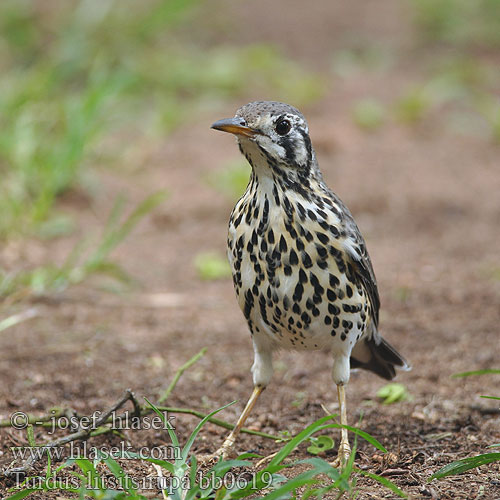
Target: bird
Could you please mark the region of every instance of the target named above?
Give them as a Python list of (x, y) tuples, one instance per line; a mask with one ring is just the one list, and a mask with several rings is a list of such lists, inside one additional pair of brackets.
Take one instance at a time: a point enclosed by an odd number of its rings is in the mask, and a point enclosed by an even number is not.
[[(349, 381), (351, 369), (360, 368), (368, 370), (385, 379), (391, 380), (396, 374), (395, 368), (410, 369), (409, 365), (403, 356), (382, 337), (378, 330), (380, 301), (374, 270), (362, 235), (349, 209), (325, 183), (310, 139), (307, 121), (299, 110), (286, 103), (271, 101), (255, 101), (240, 107), (233, 118), (216, 121), (210, 128), (236, 135), (239, 149), (251, 166), (251, 172), (247, 188), (232, 210), (229, 221), (227, 249), (237, 300), (247, 322), (253, 343), (254, 361), (251, 370), (253, 378), (253, 391), (238, 421), (215, 455), (224, 459), (232, 453), (236, 439), (260, 395), (270, 382), (273, 374), (273, 353), (279, 349), (314, 350), (330, 350), (333, 359), (332, 377), (337, 389), (341, 426), (347, 426), (347, 415), (345, 387)], [(346, 427), (341, 427), (341, 438), (335, 465), (344, 465), (351, 453)]]

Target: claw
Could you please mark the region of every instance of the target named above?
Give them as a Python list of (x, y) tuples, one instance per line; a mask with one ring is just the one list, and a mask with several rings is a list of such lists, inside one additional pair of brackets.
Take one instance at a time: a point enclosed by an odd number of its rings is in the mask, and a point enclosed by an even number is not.
[(197, 457), (198, 464), (202, 467), (212, 466), (220, 460), (222, 461), (227, 460), (230, 456), (233, 450), (230, 448), (222, 446), (215, 452), (210, 454), (204, 455)]
[(339, 447), (339, 449), (337, 457), (333, 462), (331, 462), (332, 467), (337, 468), (343, 468), (349, 459), (351, 453), (351, 449), (348, 443), (341, 443)]

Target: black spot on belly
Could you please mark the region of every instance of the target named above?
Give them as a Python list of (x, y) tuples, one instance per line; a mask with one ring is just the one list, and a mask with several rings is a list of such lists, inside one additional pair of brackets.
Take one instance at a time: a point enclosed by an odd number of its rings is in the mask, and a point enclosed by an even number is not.
[(302, 257), (302, 262), (305, 268), (309, 268), (312, 267), (313, 264), (311, 259), (308, 253), (307, 252), (303, 252)]
[(319, 281), (319, 280), (315, 274), (311, 272), (310, 275), (310, 281), (314, 288), (314, 290), (315, 294), (320, 296), (324, 294), (324, 289), (321, 285)]
[(327, 234), (320, 232), (316, 232), (316, 236), (317, 236), (320, 242), (326, 245), (329, 241), (329, 238)]
[(324, 259), (327, 257), (328, 253), (326, 248), (322, 246), (318, 245), (316, 245), (316, 250), (320, 259)]
[(329, 313), (334, 315), (337, 316), (340, 314), (340, 309), (337, 305), (333, 304), (329, 303), (331, 304), (328, 304), (328, 309)]
[(302, 298), (304, 290), (304, 288), (302, 284), (301, 283), (297, 283), (297, 284), (294, 291), (293, 300), (297, 302), (300, 302)]
[(274, 233), (272, 229), (269, 229), (268, 233), (267, 234), (269, 244), (274, 244), (275, 240)]
[(251, 291), (248, 289), (245, 293), (245, 298), (244, 315), (247, 320), (249, 319), (250, 313), (252, 308), (254, 304), (254, 298)]
[(308, 312), (304, 312), (301, 314), (301, 318), (304, 323), (304, 324), (308, 325), (311, 321), (310, 315), (306, 313)]
[(307, 276), (303, 269), (301, 268), (299, 271), (299, 283), (303, 283), (302, 284), (307, 282)]
[(277, 187), (276, 184), (274, 184), (273, 189), (273, 195), (275, 202), (277, 206), (280, 206), (280, 199), (278, 193)]
[(285, 239), (283, 235), (281, 235), (279, 245), (279, 249), (281, 253), (285, 253), (287, 251), (288, 247)]
[(336, 275), (330, 274), (329, 277), (329, 282), (331, 287), (334, 288), (340, 286), (340, 281)]

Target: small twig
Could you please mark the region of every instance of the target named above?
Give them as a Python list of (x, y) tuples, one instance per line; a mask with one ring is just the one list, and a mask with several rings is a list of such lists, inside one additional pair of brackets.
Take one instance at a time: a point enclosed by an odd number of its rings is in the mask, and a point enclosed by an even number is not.
[(256, 462), (254, 466), (256, 470), (260, 470), (259, 469), (262, 465), (276, 456), (279, 452), (280, 451), (276, 452), (264, 457), (257, 462)]
[[(160, 411), (164, 411), (168, 413), (172, 413), (187, 414), (195, 416), (202, 420), (207, 415), (197, 410), (186, 408), (168, 407), (156, 406)], [(276, 441), (280, 440), (281, 438), (277, 436), (259, 431), (252, 430), (247, 428), (242, 428), (240, 432), (258, 436)], [(210, 417), (207, 421), (221, 427), (231, 430), (236, 426), (230, 423), (214, 417)]]
[(130, 399), (133, 405), (134, 409), (133, 413), (132, 414), (133, 417), (140, 417), (143, 409), (142, 407), (136, 398), (135, 395), (131, 390), (132, 389), (127, 389), (130, 395)]
[(163, 392), (158, 400), (158, 404), (164, 402), (170, 395), (177, 384), (180, 378), (184, 372), (186, 370), (199, 360), (205, 353), (208, 348), (205, 347), (198, 353), (189, 360), (177, 370), (172, 381), (164, 392)]
[[(52, 412), (51, 414), (37, 417), (32, 415), (26, 415), (27, 419), (25, 423), (44, 427), (52, 427), (53, 425), (52, 421), (60, 417), (67, 415), (68, 409), (63, 409), (56, 412)], [(0, 421), (0, 428), (8, 427), (12, 427), (13, 425), (12, 419), (6, 419)]]
[[(48, 415), (37, 417), (29, 415), (27, 422), (37, 427), (50, 428), (54, 426), (52, 419), (57, 418), (57, 415), (65, 415), (64, 410), (56, 414)], [(205, 418), (206, 414), (197, 410), (189, 408), (183, 408), (154, 405), (161, 411), (169, 413), (188, 414), (201, 419)], [(241, 432), (277, 441), (281, 437), (270, 434), (242, 427)], [(228, 422), (211, 416), (207, 421), (222, 428), (230, 430), (234, 429), (234, 424)], [(148, 406), (140, 406), (140, 418), (152, 413), (154, 411)], [(97, 435), (94, 433), (100, 430), (99, 434), (105, 433), (103, 429), (107, 432), (114, 430), (108, 427), (100, 427), (100, 429), (96, 429), (92, 431), (91, 436)], [(4, 420), (0, 422), (0, 427), (12, 427), (11, 420)], [(102, 422), (101, 426), (112, 422), (112, 418), (108, 417), (106, 421)], [(120, 416), (116, 419), (119, 420), (123, 416)]]
[[(127, 389), (123, 397), (118, 401), (107, 411), (96, 420), (95, 425), (86, 429), (80, 429), (73, 433), (55, 440), (51, 441), (40, 447), (41, 453), (32, 455), (26, 460), (22, 466), (8, 469), (0, 473), (0, 477), (17, 477), (24, 476), (33, 468), (34, 464), (46, 454), (48, 449), (58, 447), (77, 440), (84, 440), (90, 437), (110, 432), (114, 430), (111, 426), (107, 427), (102, 427), (112, 419), (114, 412), (123, 406), (126, 402), (130, 400), (134, 407), (134, 415), (140, 416), (151, 412), (152, 408), (141, 407), (130, 389)], [(176, 373), (171, 383), (160, 398), (160, 403), (168, 397), (175, 387), (182, 374), (199, 359), (205, 354), (207, 348), (205, 348), (183, 365)]]
[[(24, 477), (50, 448), (56, 448), (77, 440), (85, 440), (91, 437), (109, 433), (115, 430), (110, 424), (113, 420), (113, 414), (120, 408), (124, 406), (127, 401), (131, 401), (134, 407), (134, 416), (142, 417), (154, 412), (149, 405), (140, 405), (132, 391), (128, 388), (120, 400), (119, 400), (97, 419), (94, 426), (85, 429), (81, 428), (71, 434), (54, 440), (40, 446), (41, 454), (34, 454), (27, 459), (22, 466), (0, 471), (0, 477)], [(193, 409), (162, 406), (158, 405), (169, 396), (184, 372), (205, 354), (206, 348), (204, 348), (177, 371), (172, 381), (162, 395), (156, 407), (161, 411), (172, 413), (189, 414), (201, 419), (207, 417), (204, 413)], [(28, 415), (26, 423), (43, 427), (53, 427), (54, 418), (66, 415), (69, 410), (61, 410), (49, 415), (37, 417)], [(280, 437), (262, 432), (243, 428), (241, 432), (277, 441)], [(208, 421), (221, 427), (232, 430), (235, 425), (211, 416)], [(10, 420), (0, 421), (0, 427), (11, 427), (14, 423)]]
[(130, 389), (126, 389), (124, 394), (122, 398), (111, 407), (108, 411), (103, 414), (97, 419), (95, 424), (95, 428), (97, 428), (104, 424), (112, 415), (128, 401), (132, 401), (134, 408), (135, 413), (138, 404), (136, 400), (134, 395)]
[(15, 476), (16, 478), (23, 477), (31, 470), (36, 462), (51, 448), (56, 448), (77, 440), (83, 440), (87, 439), (91, 436), (106, 433), (113, 430), (111, 427), (107, 428), (102, 428), (102, 424), (110, 418), (113, 413), (133, 397), (133, 393), (127, 389), (124, 396), (97, 420), (94, 428), (90, 427), (86, 429), (81, 429), (73, 433), (54, 440), (40, 446), (41, 453), (37, 454), (33, 454), (26, 460), (22, 466), (8, 469), (0, 473), (0, 476), (9, 477)]

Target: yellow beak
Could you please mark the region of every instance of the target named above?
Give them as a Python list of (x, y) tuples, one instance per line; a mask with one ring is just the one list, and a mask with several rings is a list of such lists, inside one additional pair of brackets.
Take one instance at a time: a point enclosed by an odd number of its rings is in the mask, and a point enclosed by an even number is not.
[(235, 117), (233, 118), (223, 119), (216, 122), (211, 125), (212, 130), (213, 129), (231, 133), (237, 135), (247, 137), (253, 137), (261, 133), (246, 126), (245, 122), (243, 118)]

